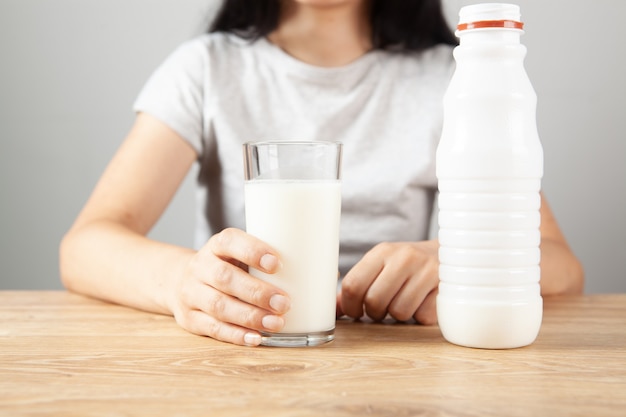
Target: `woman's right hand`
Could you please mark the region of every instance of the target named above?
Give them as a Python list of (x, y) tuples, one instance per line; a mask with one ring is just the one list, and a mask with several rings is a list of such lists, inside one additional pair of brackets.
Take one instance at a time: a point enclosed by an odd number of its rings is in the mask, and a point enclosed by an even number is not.
[(284, 325), (283, 314), (290, 308), (290, 300), (285, 292), (274, 286), (249, 274), (248, 267), (255, 268), (267, 273), (275, 273), (280, 267), (280, 261), (275, 250), (263, 242), (239, 229), (229, 228), (212, 236), (209, 240), (186, 264), (170, 303), (171, 309), (178, 324), (190, 332), (211, 337), (215, 339), (240, 345), (256, 346), (261, 343), (260, 331), (275, 332), (280, 331)]

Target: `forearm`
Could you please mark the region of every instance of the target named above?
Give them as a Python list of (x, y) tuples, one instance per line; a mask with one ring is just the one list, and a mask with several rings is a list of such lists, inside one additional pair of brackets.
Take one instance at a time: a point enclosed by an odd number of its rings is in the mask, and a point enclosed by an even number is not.
[(62, 282), (70, 290), (104, 300), (129, 306), (143, 310), (167, 314), (172, 314), (170, 298), (185, 265), (194, 254), (193, 250), (151, 240), (120, 225), (112, 222), (102, 220), (86, 224), (72, 230), (64, 237), (60, 249), (60, 269)]
[(582, 294), (584, 287), (584, 273), (582, 265), (567, 245), (559, 241), (548, 239), (542, 239), (541, 246), (541, 289), (542, 295), (573, 294)]

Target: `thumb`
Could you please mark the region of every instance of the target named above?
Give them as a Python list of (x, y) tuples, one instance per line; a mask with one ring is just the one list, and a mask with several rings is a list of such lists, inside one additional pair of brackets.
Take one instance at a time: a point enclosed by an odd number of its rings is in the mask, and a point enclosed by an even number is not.
[(341, 305), (341, 291), (339, 291), (337, 292), (336, 303), (336, 318), (340, 318), (344, 316), (344, 314)]

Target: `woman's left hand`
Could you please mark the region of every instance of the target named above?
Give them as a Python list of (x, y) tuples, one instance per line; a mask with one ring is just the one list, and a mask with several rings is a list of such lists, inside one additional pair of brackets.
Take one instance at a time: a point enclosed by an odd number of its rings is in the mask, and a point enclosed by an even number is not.
[(355, 319), (361, 318), (364, 314), (377, 321), (383, 320), (388, 314), (398, 321), (407, 321), (412, 318), (422, 324), (437, 324), (436, 301), (439, 280), (438, 271), (439, 264), (438, 257), (439, 244), (437, 240), (417, 242), (387, 242), (379, 244), (370, 250), (347, 274), (343, 280), (340, 293), (337, 298), (339, 314), (344, 314)]

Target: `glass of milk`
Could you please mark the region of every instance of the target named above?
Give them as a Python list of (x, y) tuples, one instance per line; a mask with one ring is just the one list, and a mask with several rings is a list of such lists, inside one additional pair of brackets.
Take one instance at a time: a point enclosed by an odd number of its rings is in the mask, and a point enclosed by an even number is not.
[(294, 347), (320, 345), (333, 340), (336, 316), (336, 293), (338, 273), (339, 231), (341, 204), (341, 167), (342, 145), (336, 142), (310, 141), (267, 141), (244, 143), (246, 232), (269, 244), (279, 252), (282, 265), (275, 274), (267, 274), (251, 268), (249, 273), (286, 291), (291, 299), (291, 309), (284, 315), (285, 325), (280, 333), (262, 333), (262, 345)]

